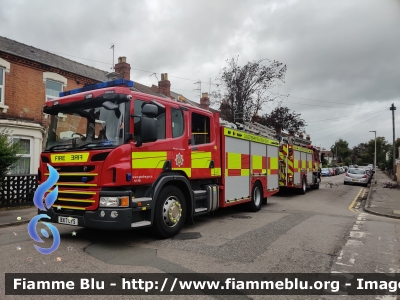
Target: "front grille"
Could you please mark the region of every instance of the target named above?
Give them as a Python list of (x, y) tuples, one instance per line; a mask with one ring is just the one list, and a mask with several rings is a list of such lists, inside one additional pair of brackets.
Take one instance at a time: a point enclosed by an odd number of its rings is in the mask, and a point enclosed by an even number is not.
[(90, 172), (94, 170), (95, 168), (95, 166), (53, 166), (59, 173), (62, 172), (73, 172), (71, 173), (78, 172)]
[[(58, 182), (67, 182), (84, 183), (88, 183), (94, 180), (96, 175), (89, 175), (89, 174), (81, 176), (63, 176), (61, 173)], [(86, 178), (86, 180), (83, 179)]]

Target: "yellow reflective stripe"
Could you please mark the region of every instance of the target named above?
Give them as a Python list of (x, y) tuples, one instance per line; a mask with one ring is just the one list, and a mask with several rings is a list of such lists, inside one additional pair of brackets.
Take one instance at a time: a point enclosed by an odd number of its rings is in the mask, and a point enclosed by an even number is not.
[(191, 155), (191, 164), (192, 168), (209, 168), (211, 160), (211, 152), (192, 152)]
[(262, 169), (262, 156), (258, 155), (252, 155), (252, 169)]
[(293, 149), (301, 152), (312, 153), (312, 151), (313, 150), (309, 149), (302, 147), (297, 146), (293, 146)]
[(292, 168), (293, 170), (293, 162), (291, 160), (287, 160), (288, 166), (289, 166), (287, 170), (288, 174), (292, 174), (293, 173), (291, 169)]
[(227, 169), (241, 169), (241, 154), (239, 153), (234, 153), (228, 152), (227, 155), (228, 159), (227, 164)]
[(306, 161), (303, 160), (302, 163), (302, 167), (300, 168), (305, 169), (306, 167)]
[[(93, 195), (97, 193), (95, 192), (83, 192), (79, 191), (65, 190), (58, 190), (59, 193), (63, 193), (78, 194), (86, 194)], [(48, 192), (50, 192), (53, 190), (48, 190)]]
[(160, 152), (132, 152), (132, 168), (135, 169), (162, 169), (165, 161), (167, 160), (167, 152), (163, 151), (158, 151)]
[(241, 169), (241, 176), (249, 176), (250, 174), (250, 169)]
[(193, 176), (191, 174), (191, 168), (173, 168), (171, 169), (177, 171), (181, 171), (185, 172), (188, 177), (189, 177)]
[(273, 169), (274, 170), (278, 169), (278, 158), (276, 157), (270, 157), (270, 164), (269, 169)]
[(83, 200), (79, 199), (67, 198), (57, 198), (58, 201), (64, 201), (79, 202), (86, 202), (93, 203), (96, 201), (94, 200)]
[(211, 169), (211, 175), (214, 176), (221, 176), (221, 168), (215, 168)]
[(240, 131), (225, 127), (224, 130), (224, 135), (227, 136), (240, 139), (247, 140), (259, 143), (273, 145), (278, 146), (279, 142), (275, 140), (273, 140), (263, 137), (251, 134), (241, 131)]
[(83, 207), (68, 206), (62, 205), (53, 205), (53, 207), (57, 207), (60, 206), (62, 208), (72, 209), (79, 210), (87, 210)]

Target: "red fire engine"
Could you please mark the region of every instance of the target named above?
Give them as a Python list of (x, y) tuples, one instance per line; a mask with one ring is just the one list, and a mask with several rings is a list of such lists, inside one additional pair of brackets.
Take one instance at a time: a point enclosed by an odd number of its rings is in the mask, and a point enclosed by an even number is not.
[(47, 180), (49, 173), (47, 165), (51, 165), (59, 173), (58, 188), (58, 197), (52, 208), (45, 212), (51, 217), (51, 222), (101, 229), (126, 229), (152, 226), (160, 237), (172, 237), (180, 231), (186, 219), (215, 211), (219, 208), (245, 203), (253, 211), (258, 211), (269, 196), (277, 193), (282, 186), (300, 188), (318, 184), (317, 167), (318, 156), (316, 149), (310, 145), (304, 147), (296, 146), (295, 141), (281, 144), (265, 126), (247, 124), (240, 130), (221, 121), (218, 114), (184, 103), (137, 92), (132, 81), (119, 79), (61, 93), (59, 98), (46, 102), (43, 112), (50, 115), (45, 149), (42, 153), (39, 171), (39, 184)]

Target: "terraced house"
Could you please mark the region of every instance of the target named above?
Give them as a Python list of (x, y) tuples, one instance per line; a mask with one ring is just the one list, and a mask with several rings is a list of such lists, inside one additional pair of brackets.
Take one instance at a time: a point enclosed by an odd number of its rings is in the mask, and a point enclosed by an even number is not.
[[(82, 64), (60, 56), (4, 37), (0, 37), (0, 129), (7, 128), (10, 132), (14, 142), (20, 141), (22, 146), (19, 162), (12, 167), (11, 174), (36, 174), (39, 164), (39, 160), (46, 134), (46, 128), (48, 120), (48, 116), (42, 113), (43, 104), (50, 99), (58, 96), (60, 92), (77, 88), (90, 84), (106, 81), (116, 77), (130, 79), (130, 64), (126, 62), (126, 57), (119, 57), (114, 69), (116, 71), (111, 73)], [(135, 82), (133, 89), (148, 94), (170, 98), (177, 101), (181, 101), (205, 108), (209, 107), (208, 95), (205, 93), (199, 103), (193, 102), (181, 95), (170, 90), (171, 84), (168, 78), (168, 74), (162, 74), (161, 81), (151, 87)], [(59, 115), (60, 121), (67, 116)]]

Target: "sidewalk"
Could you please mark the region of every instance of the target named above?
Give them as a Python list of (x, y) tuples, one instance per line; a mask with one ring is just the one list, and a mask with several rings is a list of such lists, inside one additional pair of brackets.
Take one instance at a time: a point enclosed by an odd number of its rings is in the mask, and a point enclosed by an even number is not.
[(33, 206), (29, 208), (17, 208), (10, 210), (0, 210), (0, 227), (11, 226), (15, 225), (26, 224), (30, 221), (32, 217), (38, 214), (38, 210), (37, 207)]
[[(395, 183), (394, 181), (381, 171), (377, 169), (375, 176), (372, 181), (364, 210), (367, 212), (378, 215), (394, 218), (400, 218), (400, 189), (383, 188), (382, 183), (390, 182)], [(377, 184), (375, 184), (375, 179), (376, 177)]]

